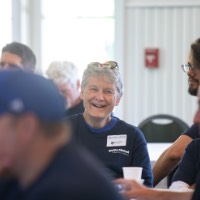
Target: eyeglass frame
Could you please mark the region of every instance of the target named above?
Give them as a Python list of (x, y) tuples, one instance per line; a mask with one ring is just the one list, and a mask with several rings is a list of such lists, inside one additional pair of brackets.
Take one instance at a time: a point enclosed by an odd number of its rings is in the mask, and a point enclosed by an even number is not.
[[(89, 63), (88, 66), (95, 65), (97, 66), (98, 64), (98, 67), (109, 66), (110, 70), (111, 69), (119, 68), (118, 63), (114, 61), (108, 61), (104, 63), (95, 62)], [(113, 64), (115, 65), (112, 65)]]
[(200, 68), (192, 65), (189, 63), (185, 64), (182, 64), (181, 67), (184, 72), (187, 73), (191, 70), (193, 72), (197, 72), (195, 71), (200, 70)]

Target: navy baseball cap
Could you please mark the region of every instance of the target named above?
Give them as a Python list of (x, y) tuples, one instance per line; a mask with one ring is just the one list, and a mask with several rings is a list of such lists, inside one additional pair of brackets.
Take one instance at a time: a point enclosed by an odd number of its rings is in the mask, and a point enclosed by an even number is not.
[(0, 73), (0, 115), (7, 113), (18, 115), (26, 113), (34, 113), (41, 121), (48, 122), (55, 122), (63, 120), (65, 116), (65, 102), (64, 98), (52, 80), (50, 80), (40, 75), (28, 72), (21, 70), (2, 70)]

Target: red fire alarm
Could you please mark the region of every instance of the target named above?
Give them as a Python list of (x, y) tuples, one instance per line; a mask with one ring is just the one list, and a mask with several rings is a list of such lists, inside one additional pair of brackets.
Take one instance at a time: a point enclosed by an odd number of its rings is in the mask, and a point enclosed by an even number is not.
[(158, 68), (159, 64), (159, 49), (157, 48), (146, 48), (145, 51), (145, 56), (144, 54), (145, 60), (145, 66), (148, 68)]

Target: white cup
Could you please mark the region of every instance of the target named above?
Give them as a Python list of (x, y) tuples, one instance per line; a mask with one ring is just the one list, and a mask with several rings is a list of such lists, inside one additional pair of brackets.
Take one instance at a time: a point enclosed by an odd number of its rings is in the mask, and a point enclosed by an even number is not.
[(133, 181), (133, 179), (139, 182), (141, 182), (142, 169), (144, 168), (141, 167), (123, 167), (122, 170), (123, 168), (123, 173), (124, 179), (130, 179), (128, 180), (132, 179)]

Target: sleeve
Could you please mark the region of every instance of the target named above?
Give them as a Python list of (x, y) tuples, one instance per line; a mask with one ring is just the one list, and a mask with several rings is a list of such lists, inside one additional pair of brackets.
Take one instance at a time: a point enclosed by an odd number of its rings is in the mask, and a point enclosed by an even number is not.
[(200, 137), (199, 132), (199, 128), (197, 124), (193, 124), (190, 128), (185, 131), (182, 135), (186, 135), (193, 139), (199, 138)]
[(151, 165), (146, 141), (142, 133), (138, 128), (137, 131), (136, 129), (138, 135), (133, 146), (133, 158), (132, 165), (134, 166), (138, 166), (143, 167), (142, 175), (142, 179), (144, 179), (144, 185), (148, 186), (149, 187), (153, 187), (153, 176), (152, 169)]
[(182, 181), (174, 181), (169, 188), (169, 189), (176, 190), (180, 190), (178, 191), (183, 190), (181, 191), (186, 190), (191, 186), (186, 183)]
[(196, 179), (196, 168), (195, 168), (197, 160), (196, 159), (196, 151), (195, 144), (196, 144), (193, 140), (187, 147), (183, 156), (181, 160), (178, 168), (172, 180), (172, 182), (177, 181), (182, 181), (190, 185), (194, 184)]

